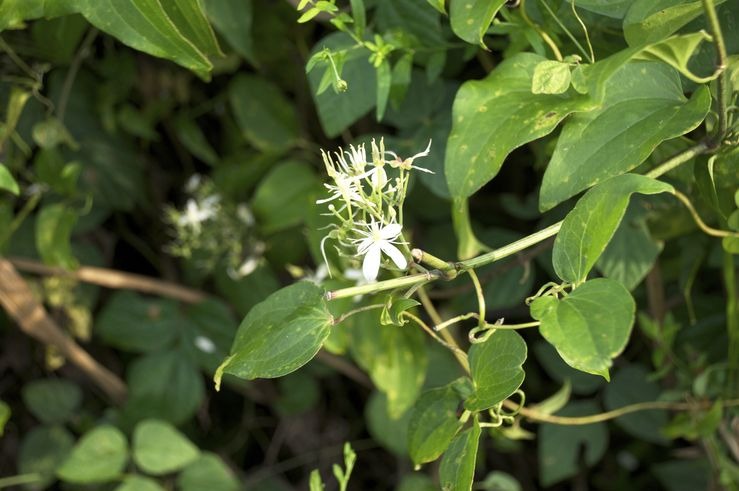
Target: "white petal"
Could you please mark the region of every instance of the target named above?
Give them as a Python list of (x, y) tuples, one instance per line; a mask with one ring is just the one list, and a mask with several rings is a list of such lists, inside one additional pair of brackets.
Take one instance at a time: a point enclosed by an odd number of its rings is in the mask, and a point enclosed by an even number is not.
[(376, 280), (379, 271), (381, 256), (381, 251), (380, 246), (374, 245), (369, 248), (364, 258), (362, 268), (364, 277), (367, 281), (372, 282)]
[(405, 270), (407, 266), (407, 262), (404, 256), (398, 248), (391, 244), (387, 242), (380, 242), (379, 245), (383, 252), (388, 255), (398, 268), (402, 270)]
[(385, 240), (392, 240), (396, 238), (400, 234), (402, 230), (402, 226), (396, 223), (392, 223), (385, 226), (380, 230), (380, 237)]
[(357, 251), (359, 255), (365, 254), (370, 247), (375, 243), (371, 238), (364, 238), (359, 241), (359, 245), (357, 247)]

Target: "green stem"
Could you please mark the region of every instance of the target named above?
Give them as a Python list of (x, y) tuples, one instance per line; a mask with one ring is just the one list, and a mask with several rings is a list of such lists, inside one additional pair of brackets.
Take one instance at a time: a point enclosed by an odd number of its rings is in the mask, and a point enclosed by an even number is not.
[(20, 226), (37, 205), (41, 197), (42, 193), (39, 192), (31, 196), (31, 197), (25, 204), (19, 213), (15, 217), (13, 221), (8, 228), (1, 232), (0, 233), (0, 251), (5, 243)]
[(562, 226), (562, 220), (544, 229), (500, 248), (474, 258), (458, 262), (457, 269), (464, 269), (477, 268), (500, 260), (515, 254), (529, 247), (557, 234)]
[(0, 489), (8, 488), (9, 487), (35, 483), (42, 481), (42, 476), (37, 473), (32, 473), (30, 474), (22, 474), (14, 476), (4, 477), (6, 478), (0, 478)]
[(726, 96), (727, 84), (727, 77), (726, 70), (728, 59), (725, 42), (723, 36), (713, 0), (703, 0), (703, 5), (713, 40), (716, 50), (716, 70), (722, 72), (717, 79), (717, 97), (716, 97), (718, 113), (718, 128), (712, 143), (712, 150), (717, 149), (726, 135), (728, 127), (727, 118), (727, 100)]
[(729, 396), (735, 396), (739, 382), (739, 290), (737, 287), (737, 280), (736, 269), (734, 265), (734, 256), (728, 252), (724, 252), (723, 257), (723, 274), (727, 299), (726, 313), (727, 317), (728, 351), (729, 374), (727, 387), (729, 391), (735, 392)]
[(572, 33), (567, 28), (559, 19), (545, 0), (540, 0), (540, 3), (544, 6), (548, 13), (552, 16), (555, 21), (563, 31), (570, 39), (580, 51), (586, 59), (593, 63), (594, 61), (588, 54)]
[[(629, 405), (609, 411), (592, 415), (576, 417), (558, 416), (540, 412), (534, 409), (523, 407), (512, 401), (506, 400), (502, 403), (508, 409), (519, 409), (522, 416), (533, 421), (563, 425), (587, 425), (610, 420), (632, 413), (648, 410), (667, 410), (674, 411), (709, 410), (715, 401), (687, 402), (649, 401)], [(732, 407), (739, 406), (739, 399), (722, 401), (723, 407)]]
[(348, 318), (354, 315), (359, 313), (377, 309), (383, 308), (385, 304), (372, 304), (374, 305), (369, 305), (357, 308), (349, 311), (342, 314), (338, 317), (333, 319), (332, 325), (337, 325)]
[(670, 158), (650, 171), (646, 175), (647, 177), (656, 178), (661, 176), (683, 164), (704, 153), (709, 150), (709, 145), (705, 142), (700, 142), (695, 145)]
[(91, 47), (99, 31), (95, 28), (91, 28), (78, 49), (72, 61), (65, 77), (57, 107), (57, 117), (59, 122), (63, 122), (69, 98), (74, 81), (84, 59), (88, 56)]
[(484, 295), (481, 284), (477, 275), (473, 269), (469, 269), (467, 272), (474, 286), (478, 303), (479, 317), (478, 322), (478, 326), (481, 326), (485, 324), (486, 306)]
[(688, 198), (682, 193), (676, 190), (675, 189), (674, 194), (688, 209), (695, 222), (702, 231), (708, 235), (721, 238), (726, 237), (735, 237), (739, 238), (739, 233), (716, 229), (709, 226), (704, 222)]

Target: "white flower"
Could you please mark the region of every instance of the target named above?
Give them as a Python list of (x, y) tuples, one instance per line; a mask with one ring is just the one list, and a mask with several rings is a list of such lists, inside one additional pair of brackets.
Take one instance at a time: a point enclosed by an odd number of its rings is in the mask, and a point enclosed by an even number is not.
[(255, 219), (253, 214), (247, 205), (242, 203), (237, 206), (236, 213), (237, 217), (247, 226), (253, 226), (255, 223)]
[(324, 183), (324, 186), (332, 193), (328, 198), (317, 200), (316, 203), (321, 204), (338, 199), (343, 199), (346, 203), (355, 202), (361, 202), (365, 201), (359, 191), (357, 178), (352, 178), (342, 175), (335, 175), (334, 178), (335, 185), (328, 184)]
[(385, 253), (395, 264), (399, 269), (404, 270), (407, 266), (407, 262), (402, 253), (394, 244), (397, 243), (402, 230), (402, 226), (396, 223), (392, 223), (382, 226), (373, 219), (369, 224), (363, 224), (368, 230), (354, 230), (364, 238), (354, 240), (357, 244), (357, 254), (364, 257), (362, 265), (362, 271), (365, 279), (370, 282), (375, 281), (377, 277), (381, 261), (381, 253)]
[(420, 167), (413, 165), (414, 160), (418, 158), (427, 156), (429, 153), (432, 141), (433, 140), (429, 140), (429, 144), (425, 150), (410, 157), (406, 159), (401, 159), (395, 152), (389, 151), (384, 152), (390, 155), (395, 159), (388, 163), (393, 167), (399, 167), (405, 170), (416, 169), (425, 172), (433, 174), (434, 172), (428, 169)]
[(193, 174), (188, 180), (185, 186), (185, 191), (189, 193), (194, 193), (201, 184), (202, 180), (201, 175), (197, 174)]
[(200, 350), (206, 353), (213, 353), (216, 351), (216, 347), (213, 341), (205, 336), (199, 335), (194, 340), (194, 345)]
[(207, 206), (201, 207), (194, 199), (189, 199), (186, 204), (185, 210), (179, 218), (178, 223), (182, 226), (188, 226), (199, 231), (201, 222), (210, 219), (215, 213), (215, 204), (211, 203)]

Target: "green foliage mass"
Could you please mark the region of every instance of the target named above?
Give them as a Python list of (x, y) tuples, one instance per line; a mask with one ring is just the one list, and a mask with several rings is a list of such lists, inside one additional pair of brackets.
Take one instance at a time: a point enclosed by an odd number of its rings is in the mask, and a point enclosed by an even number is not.
[(385, 489), (404, 491), (587, 489), (739, 490), (739, 128), (739, 2), (713, 0), (0, 0), (0, 470), (0, 489), (208, 490)]

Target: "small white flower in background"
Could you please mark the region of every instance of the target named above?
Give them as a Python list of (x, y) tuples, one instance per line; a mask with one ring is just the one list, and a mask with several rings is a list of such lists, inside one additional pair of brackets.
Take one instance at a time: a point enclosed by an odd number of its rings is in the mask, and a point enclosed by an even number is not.
[(432, 140), (429, 140), (429, 144), (425, 150), (410, 157), (405, 159), (401, 159), (395, 152), (391, 151), (386, 151), (386, 153), (392, 156), (394, 160), (387, 162), (393, 167), (399, 167), (405, 170), (416, 169), (428, 173), (435, 174), (431, 170), (413, 165), (414, 160), (418, 158), (428, 156), (431, 146)]
[(236, 213), (238, 218), (247, 226), (251, 226), (255, 224), (255, 219), (253, 214), (247, 205), (242, 203), (237, 206)]
[(402, 231), (402, 225), (394, 223), (383, 225), (372, 219), (370, 223), (363, 224), (366, 230), (357, 229), (356, 232), (364, 238), (354, 240), (357, 245), (357, 255), (364, 256), (362, 264), (362, 270), (364, 278), (369, 282), (375, 281), (378, 275), (380, 266), (382, 253), (386, 254), (400, 270), (404, 270), (407, 266), (407, 262), (401, 251), (395, 246)]
[(194, 345), (201, 351), (207, 353), (213, 353), (216, 351), (216, 347), (213, 341), (205, 336), (199, 335), (194, 340)]
[(335, 185), (328, 184), (324, 183), (324, 185), (332, 194), (328, 198), (317, 200), (316, 203), (321, 204), (329, 202), (337, 199), (341, 199), (348, 203), (353, 202), (361, 202), (365, 201), (359, 191), (358, 184), (359, 177), (347, 177), (343, 175), (334, 176)]
[(185, 191), (189, 193), (194, 193), (200, 186), (202, 182), (202, 177), (198, 174), (193, 174), (186, 183), (185, 187)]
[(193, 199), (188, 199), (183, 214), (180, 216), (178, 221), (181, 226), (188, 226), (194, 229), (199, 229), (202, 222), (214, 216), (216, 210), (212, 207), (202, 207)]

